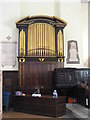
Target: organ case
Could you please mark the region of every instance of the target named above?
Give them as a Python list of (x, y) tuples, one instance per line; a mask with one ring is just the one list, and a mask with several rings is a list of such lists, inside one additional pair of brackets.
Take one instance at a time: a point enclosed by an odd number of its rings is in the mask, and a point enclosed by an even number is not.
[(19, 88), (25, 89), (29, 88), (32, 89), (38, 86), (42, 88), (52, 88), (53, 84), (54, 77), (53, 74), (54, 69), (57, 68), (61, 67), (62, 68), (64, 64), (64, 45), (63, 34), (63, 30), (67, 23), (63, 20), (54, 16), (53, 17), (49, 16), (30, 16), (32, 17), (27, 17), (22, 19), (17, 22), (16, 21), (16, 26), (19, 30), (19, 43), (18, 54), (19, 72)]

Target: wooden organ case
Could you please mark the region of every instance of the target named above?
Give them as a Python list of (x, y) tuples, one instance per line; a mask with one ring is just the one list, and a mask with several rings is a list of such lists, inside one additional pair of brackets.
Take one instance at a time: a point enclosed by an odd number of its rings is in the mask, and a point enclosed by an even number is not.
[(54, 17), (48, 16), (30, 16), (32, 17), (27, 17), (22, 19), (17, 22), (16, 21), (16, 26), (19, 30), (18, 50), (18, 64), (19, 68), (18, 81), (18, 87), (23, 90), (32, 90), (37, 87), (39, 87), (44, 90), (51, 89), (53, 88), (54, 80), (54, 76), (53, 72), (55, 68), (63, 68), (64, 64), (64, 45), (63, 34), (63, 30), (67, 23), (63, 20), (59, 18), (52, 16)]

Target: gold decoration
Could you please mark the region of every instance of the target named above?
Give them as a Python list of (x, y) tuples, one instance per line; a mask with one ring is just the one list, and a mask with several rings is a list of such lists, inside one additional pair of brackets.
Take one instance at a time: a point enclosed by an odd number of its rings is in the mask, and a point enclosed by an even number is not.
[(58, 62), (60, 62), (60, 58), (58, 58)]
[(58, 58), (58, 62), (63, 62), (63, 58)]
[(25, 58), (19, 58), (19, 62), (25, 62)]
[(43, 62), (44, 60), (44, 58), (39, 58), (39, 61)]

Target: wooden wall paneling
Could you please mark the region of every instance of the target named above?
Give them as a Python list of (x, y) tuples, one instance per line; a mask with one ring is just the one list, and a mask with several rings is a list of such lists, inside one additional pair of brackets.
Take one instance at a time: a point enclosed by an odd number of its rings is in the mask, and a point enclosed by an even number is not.
[(33, 82), (34, 82), (33, 86), (34, 88), (39, 86), (39, 80), (40, 82), (39, 77), (39, 64), (37, 63), (34, 64), (34, 61), (32, 64), (34, 65), (32, 67), (34, 68), (33, 77)]
[(18, 83), (18, 71), (3, 71), (3, 84), (5, 87), (5, 91), (8, 92), (14, 93), (17, 88), (18, 84), (17, 81)]
[[(49, 89), (53, 89), (54, 83), (54, 69), (57, 68), (58, 68), (58, 62), (37, 62), (33, 61), (35, 62), (26, 61), (25, 63), (20, 63), (19, 68), (20, 69), (19, 72), (19, 83), (21, 86), (21, 87), (24, 91), (27, 90), (25, 91), (29, 90), (33, 90), (37, 87), (39, 86), (42, 91)], [(59, 63), (59, 66), (63, 66), (61, 64), (63, 63)]]
[(19, 87), (22, 88), (23, 86), (23, 63), (19, 63), (19, 82), (18, 80), (19, 84)]
[(2, 92), (11, 92), (10, 101), (9, 100), (10, 104), (9, 102), (10, 106), (13, 106), (13, 95), (15, 95), (15, 91), (17, 90), (18, 86), (18, 71), (3, 71), (3, 85), (5, 86), (5, 90)]
[(18, 73), (19, 75), (18, 80), (19, 78), (18, 85), (20, 88), (21, 86), (21, 63), (19, 63), (19, 73)]
[(26, 78), (25, 82), (26, 80), (26, 88), (30, 88), (28, 89), (32, 88), (31, 84), (32, 86), (32, 68), (31, 63), (30, 65), (28, 61), (26, 64), (26, 69), (25, 74), (27, 74)]
[[(42, 88), (43, 92), (45, 88), (45, 90), (48, 89), (53, 89), (54, 83), (54, 69), (57, 68), (59, 67), (57, 66), (62, 67), (63, 65), (63, 63), (55, 62), (37, 62), (33, 61), (35, 62), (26, 61), (25, 63), (20, 63), (19, 66), (19, 70), (20, 68), (19, 73), (19, 83), (21, 86), (21, 87), (24, 91), (27, 90), (33, 90), (37, 87), (39, 86), (41, 90)], [(20, 73), (21, 70), (21, 75)]]
[[(18, 51), (20, 50), (20, 51), (28, 54), (19, 54), (18, 58), (19, 60), (22, 59), (22, 60), (23, 61), (19, 61), (19, 85), (20, 89), (25, 90), (32, 90), (39, 86), (42, 90), (47, 89), (53, 89), (54, 83), (54, 69), (64, 67), (63, 58), (64, 60), (64, 52), (63, 55), (59, 54), (60, 50), (62, 50), (61, 53), (63, 50), (63, 37), (62, 39), (63, 31), (64, 27), (68, 24), (67, 23), (61, 19), (60, 19), (56, 17), (38, 16), (35, 16), (33, 17), (27, 17), (21, 20), (16, 23), (16, 26), (19, 30), (19, 36), (20, 34), (19, 42), (20, 40)], [(59, 36), (57, 37), (57, 34), (59, 33)], [(58, 45), (57, 42), (57, 38), (58, 38)], [(24, 58), (25, 60), (24, 62), (23, 60)], [(59, 29), (60, 30), (60, 34), (59, 31)], [(58, 48), (56, 47), (59, 46)], [(61, 43), (60, 41), (61, 39)], [(58, 51), (58, 55), (57, 53)]]

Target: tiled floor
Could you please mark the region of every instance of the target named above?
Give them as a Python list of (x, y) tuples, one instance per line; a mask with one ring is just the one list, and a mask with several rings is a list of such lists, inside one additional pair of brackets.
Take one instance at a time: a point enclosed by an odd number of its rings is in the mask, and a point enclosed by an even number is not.
[[(66, 115), (65, 115), (61, 117), (58, 118), (69, 118), (69, 120), (72, 118), (75, 118), (83, 120), (81, 119), (83, 118), (87, 118), (89, 120), (88, 118), (89, 114), (88, 109), (84, 107), (80, 106), (82, 105), (74, 104), (67, 104), (66, 107), (67, 107), (66, 111)], [(11, 110), (7, 112), (5, 112), (2, 114), (2, 118), (50, 118), (52, 117), (37, 115), (29, 114), (18, 112), (16, 112), (12, 110)]]
[[(83, 119), (81, 118), (88, 119), (89, 117), (89, 109), (87, 109), (87, 108), (82, 106), (78, 104), (68, 104), (66, 105), (67, 107), (72, 113), (75, 117), (76, 118), (80, 118)], [(89, 120), (90, 120), (90, 119), (89, 118)]]

